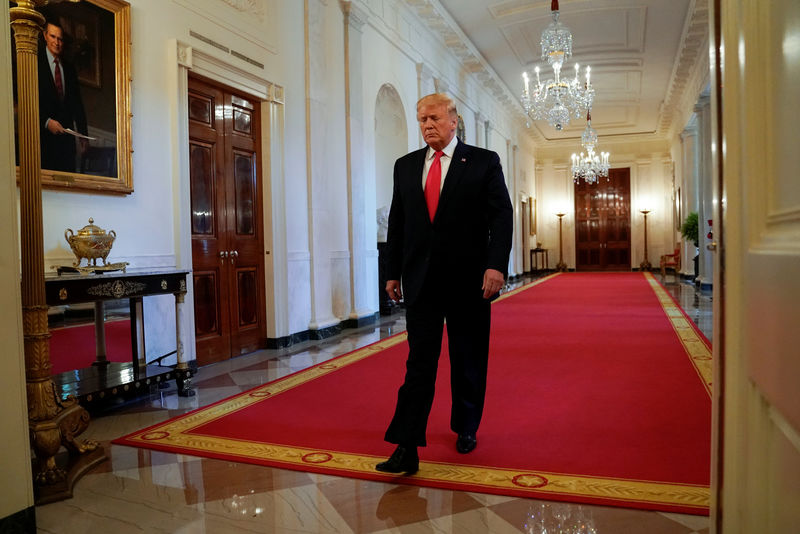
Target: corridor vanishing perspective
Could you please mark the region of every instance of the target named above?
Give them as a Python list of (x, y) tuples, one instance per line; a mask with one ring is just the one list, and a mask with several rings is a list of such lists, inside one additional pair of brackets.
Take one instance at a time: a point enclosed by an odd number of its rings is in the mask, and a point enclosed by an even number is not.
[[(176, 388), (153, 389), (148, 396), (94, 415), (90, 437), (103, 442), (111, 459), (94, 470), (75, 487), (75, 498), (35, 508), (39, 533), (130, 532), (280, 532), (381, 533), (386, 532), (535, 533), (581, 526), (583, 532), (685, 534), (709, 532), (707, 517), (499, 496), (352, 479), (159, 452), (110, 444), (112, 439), (198, 408), (326, 361), (406, 330), (402, 311), (396, 311), (373, 325), (349, 330), (323, 341), (309, 341), (283, 349), (263, 350), (200, 368), (194, 382), (198, 394), (192, 398), (178, 397)], [(668, 277), (664, 285), (708, 339), (711, 335), (711, 298), (692, 284)], [(525, 275), (506, 289), (513, 289), (533, 280)]]

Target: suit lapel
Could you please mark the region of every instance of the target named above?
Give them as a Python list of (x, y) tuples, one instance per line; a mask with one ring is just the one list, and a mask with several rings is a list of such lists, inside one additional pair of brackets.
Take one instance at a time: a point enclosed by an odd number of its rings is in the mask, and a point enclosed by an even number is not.
[(465, 171), (468, 160), (469, 151), (466, 145), (459, 140), (454, 151), (453, 156), (448, 169), (438, 204), (436, 217), (437, 219), (446, 207), (448, 202), (452, 197)]
[(427, 206), (422, 185), (422, 176), (424, 171), (425, 159), (427, 152), (427, 146), (416, 152), (411, 163), (409, 176), (410, 176), (409, 186), (412, 193), (410, 196), (418, 206), (417, 210), (421, 210), (425, 215), (424, 219), (430, 222), (428, 215)]

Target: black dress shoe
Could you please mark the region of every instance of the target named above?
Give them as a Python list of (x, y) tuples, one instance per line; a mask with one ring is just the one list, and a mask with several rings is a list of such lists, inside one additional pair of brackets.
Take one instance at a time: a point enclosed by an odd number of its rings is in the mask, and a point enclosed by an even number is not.
[(466, 434), (459, 434), (456, 443), (456, 448), (459, 453), (465, 454), (470, 452), (475, 449), (477, 444), (477, 440), (475, 434), (464, 433)]
[(403, 473), (411, 475), (417, 472), (419, 468), (419, 459), (416, 447), (410, 447), (398, 446), (388, 460), (380, 463), (376, 465), (376, 470), (389, 473)]

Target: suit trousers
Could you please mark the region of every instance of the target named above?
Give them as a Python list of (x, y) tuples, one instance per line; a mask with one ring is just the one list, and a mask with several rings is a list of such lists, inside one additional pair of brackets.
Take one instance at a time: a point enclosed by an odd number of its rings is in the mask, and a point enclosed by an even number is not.
[(398, 392), (396, 410), (384, 438), (388, 442), (405, 446), (425, 446), (427, 424), (433, 401), (445, 319), (448, 336), (452, 400), (450, 426), (455, 433), (476, 433), (482, 417), (486, 388), (490, 323), (490, 301), (483, 299), (481, 287), (465, 292), (464, 287), (455, 287), (451, 277), (429, 275), (418, 298), (406, 310), (409, 350), (404, 381)]

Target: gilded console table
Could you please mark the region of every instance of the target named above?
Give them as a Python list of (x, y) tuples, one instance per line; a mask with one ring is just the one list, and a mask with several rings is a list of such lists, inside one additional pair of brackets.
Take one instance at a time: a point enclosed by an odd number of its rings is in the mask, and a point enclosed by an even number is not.
[[(83, 405), (88, 407), (117, 397), (129, 397), (148, 392), (151, 385), (175, 379), (181, 396), (192, 396), (194, 392), (190, 386), (192, 371), (186, 360), (181, 339), (181, 326), (180, 317), (186, 291), (186, 277), (188, 270), (154, 270), (142, 272), (122, 272), (99, 274), (71, 274), (49, 275), (45, 277), (46, 302), (49, 307), (92, 302), (95, 307), (95, 324), (96, 358), (91, 367), (54, 375), (53, 380), (62, 397), (72, 395), (80, 400)], [(175, 300), (177, 364), (174, 368), (146, 364), (143, 307), (143, 297), (173, 293)], [(130, 300), (132, 362), (122, 363), (108, 362), (106, 355), (104, 320), (104, 302), (125, 298)]]

